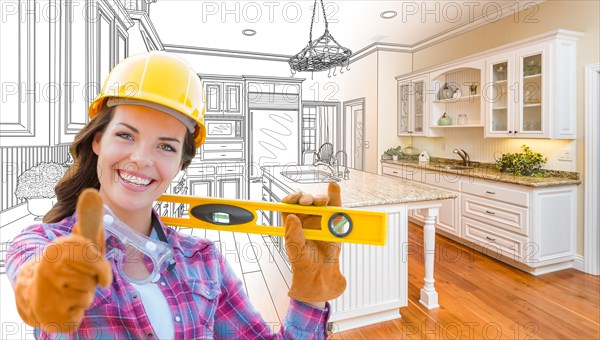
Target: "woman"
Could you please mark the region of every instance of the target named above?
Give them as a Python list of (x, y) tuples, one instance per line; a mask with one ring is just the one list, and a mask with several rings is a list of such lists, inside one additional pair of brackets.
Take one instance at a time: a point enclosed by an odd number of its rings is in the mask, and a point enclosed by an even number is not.
[[(340, 295), (347, 284), (339, 271), (339, 244), (305, 240), (301, 228), (318, 228), (319, 222), (307, 216), (285, 215), (286, 247), (292, 263), (291, 306), (279, 333), (274, 334), (249, 302), (241, 283), (220, 253), (210, 241), (181, 234), (163, 225), (152, 205), (167, 188), (176, 174), (188, 166), (205, 137), (202, 82), (184, 61), (163, 52), (150, 52), (128, 58), (115, 67), (107, 79), (100, 95), (90, 106), (89, 112), (91, 120), (77, 135), (71, 149), (75, 163), (56, 187), (58, 202), (44, 218), (45, 224), (29, 226), (14, 240), (7, 256), (7, 272), (14, 287), (18, 310), (24, 321), (36, 328), (36, 337), (129, 339), (152, 338), (180, 339), (211, 338), (327, 338), (328, 301)], [(154, 269), (144, 262), (141, 252), (131, 251), (124, 258), (106, 257), (114, 247), (112, 236), (103, 233), (103, 201), (118, 218), (148, 240), (160, 239), (172, 246), (174, 263), (160, 273), (157, 283), (137, 284), (128, 281), (128, 277), (145, 277)], [(339, 186), (331, 184), (328, 196), (296, 193), (285, 198), (283, 202), (308, 205), (341, 205)], [(132, 275), (123, 275), (119, 266)]]

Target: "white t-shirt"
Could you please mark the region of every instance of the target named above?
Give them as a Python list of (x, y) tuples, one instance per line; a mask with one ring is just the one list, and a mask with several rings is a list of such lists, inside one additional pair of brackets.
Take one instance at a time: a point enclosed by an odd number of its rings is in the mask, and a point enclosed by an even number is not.
[(142, 285), (138, 285), (132, 283), (132, 285), (138, 292), (151, 324), (156, 334), (155, 333), (157, 339), (174, 339), (174, 325), (172, 315), (165, 297), (156, 283), (150, 283)]

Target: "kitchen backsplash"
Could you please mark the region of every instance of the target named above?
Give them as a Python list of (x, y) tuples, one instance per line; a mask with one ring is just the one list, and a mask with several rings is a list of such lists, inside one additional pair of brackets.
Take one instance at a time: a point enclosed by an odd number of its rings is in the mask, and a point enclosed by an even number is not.
[[(576, 141), (572, 140), (521, 139), (514, 138), (482, 138), (483, 132), (482, 128), (456, 128), (454, 129), (446, 129), (444, 137), (437, 138), (417, 137), (412, 137), (412, 145), (421, 151), (426, 150), (432, 157), (451, 158), (461, 159), (458, 155), (452, 153), (452, 150), (456, 148), (465, 150), (469, 154), (472, 161), (485, 162), (495, 162), (494, 154), (499, 158), (503, 153), (512, 152), (521, 152), (520, 146), (524, 144), (528, 145), (534, 152), (539, 152), (549, 159), (544, 168), (548, 169), (568, 171), (576, 171), (576, 157), (575, 153), (576, 147)], [(572, 161), (563, 161), (559, 160), (559, 156), (562, 150), (570, 150)]]

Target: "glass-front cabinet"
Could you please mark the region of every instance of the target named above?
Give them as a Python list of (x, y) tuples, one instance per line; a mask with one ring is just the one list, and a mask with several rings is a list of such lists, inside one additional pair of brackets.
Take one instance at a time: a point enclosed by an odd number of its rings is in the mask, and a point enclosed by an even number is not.
[(398, 136), (425, 136), (425, 125), (427, 112), (428, 102), (425, 97), (425, 92), (428, 81), (428, 76), (422, 76), (417, 78), (409, 79), (398, 82)]
[(487, 70), (489, 82), (486, 85), (484, 93), (484, 100), (487, 105), (488, 114), (487, 125), (488, 135), (492, 137), (512, 135), (513, 129), (513, 119), (514, 87), (508, 85), (513, 82), (513, 75), (509, 72), (513, 70), (511, 54), (504, 54), (496, 57), (489, 61)]
[(545, 88), (543, 85), (544, 80), (546, 51), (541, 47), (529, 53), (525, 51), (518, 56), (520, 80), (521, 80), (519, 91), (520, 97), (518, 108), (518, 126), (514, 126), (516, 130), (525, 135), (534, 134), (541, 134), (546, 137), (548, 128), (544, 125), (545, 121), (543, 111), (546, 110), (546, 104), (544, 92)]
[(523, 48), (507, 54), (498, 55), (488, 59), (487, 66), (488, 83), (486, 85), (486, 104), (487, 110), (486, 137), (548, 138), (550, 134), (548, 120), (546, 113), (548, 104), (547, 95), (548, 91), (547, 87), (548, 51), (546, 45), (536, 45), (531, 47)]

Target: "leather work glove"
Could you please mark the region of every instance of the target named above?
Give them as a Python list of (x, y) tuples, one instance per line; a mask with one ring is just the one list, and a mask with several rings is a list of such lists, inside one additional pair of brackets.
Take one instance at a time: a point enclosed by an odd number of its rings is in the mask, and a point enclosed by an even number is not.
[(71, 235), (59, 237), (44, 248), (41, 258), (35, 256), (20, 269), (15, 281), (15, 295), (18, 312), (26, 324), (36, 327), (41, 327), (48, 332), (70, 333), (76, 330), (82, 321), (85, 311), (92, 303), (97, 285), (108, 287), (112, 281), (112, 272), (110, 264), (105, 258), (105, 245), (103, 221), (103, 201), (96, 189), (86, 189), (79, 196), (77, 206), (77, 220)]
[[(321, 302), (333, 299), (341, 295), (346, 287), (346, 280), (339, 270), (339, 258), (341, 247), (341, 243), (310, 240), (306, 240), (302, 229), (321, 229), (321, 216), (282, 213), (285, 230), (285, 247), (292, 266), (292, 284), (288, 294), (291, 298), (305, 302)], [(317, 206), (341, 206), (340, 186), (336, 183), (330, 183), (328, 189), (328, 195), (312, 195), (299, 192), (289, 195), (282, 199), (282, 203), (298, 204), (308, 206), (312, 205)]]

